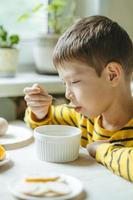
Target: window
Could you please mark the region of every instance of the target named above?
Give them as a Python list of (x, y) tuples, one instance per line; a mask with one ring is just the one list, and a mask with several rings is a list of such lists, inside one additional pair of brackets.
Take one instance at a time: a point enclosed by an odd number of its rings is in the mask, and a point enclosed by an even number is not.
[(26, 12), (30, 12), (32, 8), (38, 4), (39, 2), (44, 3), (47, 5), (48, 1), (49, 0), (0, 0), (0, 25), (2, 25), (11, 33), (16, 33), (20, 34), (22, 38), (31, 38), (35, 36), (38, 32), (46, 32), (47, 30), (47, 14), (44, 10), (43, 8), (32, 17), (24, 22), (17, 22), (18, 17), (24, 13)]

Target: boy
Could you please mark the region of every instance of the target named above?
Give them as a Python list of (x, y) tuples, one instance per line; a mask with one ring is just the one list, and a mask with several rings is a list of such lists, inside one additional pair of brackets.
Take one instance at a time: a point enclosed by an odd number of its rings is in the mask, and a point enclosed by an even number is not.
[(25, 118), (26, 122), (33, 128), (40, 125), (49, 124), (66, 124), (79, 127), (82, 131), (81, 144), (83, 147), (87, 147), (89, 152), (96, 160), (104, 165), (114, 173), (121, 176), (130, 181), (133, 181), (133, 100), (130, 86), (133, 67), (133, 47), (132, 42), (127, 33), (127, 32), (116, 23), (104, 16), (92, 16), (80, 20), (67, 30), (59, 40), (55, 48), (53, 55), (53, 62), (58, 71), (60, 77), (66, 85), (66, 98), (76, 107), (72, 110), (64, 105), (56, 106), (51, 106), (52, 101), (52, 97), (37, 84), (30, 88), (25, 88), (25, 99), (27, 102), (28, 107)]

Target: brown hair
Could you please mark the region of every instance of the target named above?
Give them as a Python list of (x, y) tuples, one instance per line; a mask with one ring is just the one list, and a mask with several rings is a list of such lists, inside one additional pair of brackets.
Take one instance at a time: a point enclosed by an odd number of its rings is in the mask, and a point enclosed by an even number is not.
[(62, 66), (65, 61), (70, 61), (75, 60), (80, 61), (89, 65), (89, 66), (94, 68), (99, 76), (106, 64), (112, 61), (120, 63), (122, 65), (123, 69), (127, 75), (132, 73), (133, 67), (133, 46), (132, 42), (127, 33), (119, 24), (104, 16), (93, 16), (91, 17), (87, 17), (82, 19), (77, 22), (72, 26), (62, 35), (58, 41), (54, 50), (53, 57), (53, 61), (54, 65), (58, 68), (58, 64)]

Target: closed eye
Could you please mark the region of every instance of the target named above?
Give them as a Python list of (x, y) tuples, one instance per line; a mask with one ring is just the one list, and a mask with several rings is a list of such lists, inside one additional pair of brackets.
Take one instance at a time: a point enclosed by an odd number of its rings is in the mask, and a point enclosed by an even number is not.
[(75, 81), (72, 81), (73, 84), (79, 83), (81, 81), (79, 80)]

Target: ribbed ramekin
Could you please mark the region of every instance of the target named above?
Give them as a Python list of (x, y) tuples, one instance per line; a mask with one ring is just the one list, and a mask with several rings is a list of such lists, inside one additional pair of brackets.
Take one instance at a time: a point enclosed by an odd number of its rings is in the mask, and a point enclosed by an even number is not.
[(45, 126), (40, 126), (34, 129), (35, 144), (36, 148), (37, 155), (40, 160), (42, 160), (50, 162), (67, 162), (72, 161), (78, 158), (79, 152), (80, 143), (81, 131), (80, 129), (75, 127), (64, 125), (43, 125)]

